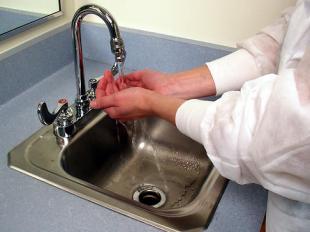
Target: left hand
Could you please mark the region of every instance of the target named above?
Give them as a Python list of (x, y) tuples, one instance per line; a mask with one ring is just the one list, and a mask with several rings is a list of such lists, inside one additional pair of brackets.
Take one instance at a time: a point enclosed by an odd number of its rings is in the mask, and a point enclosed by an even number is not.
[(153, 91), (138, 87), (133, 87), (131, 88), (124, 89), (111, 95), (104, 96), (97, 98), (91, 102), (91, 107), (95, 109), (102, 109), (107, 112), (110, 117), (122, 121), (132, 120), (136, 119), (149, 116), (157, 116), (170, 122), (175, 125), (175, 118), (177, 110), (185, 100), (184, 100), (169, 96), (161, 95)]
[(150, 102), (149, 104), (149, 99), (153, 97), (154, 92), (143, 88), (135, 87), (124, 89), (120, 91), (116, 88), (112, 86), (108, 93), (104, 92), (101, 90), (98, 91), (99, 95), (95, 100), (91, 102), (91, 107), (95, 109), (103, 109), (111, 118), (123, 121), (149, 116), (153, 114)]
[(124, 81), (123, 77), (120, 78), (116, 80), (114, 80), (114, 78), (110, 70), (105, 70), (104, 73), (104, 75), (100, 80), (97, 86), (96, 91), (96, 98), (99, 98), (105, 96), (111, 95), (113, 94), (129, 87)]

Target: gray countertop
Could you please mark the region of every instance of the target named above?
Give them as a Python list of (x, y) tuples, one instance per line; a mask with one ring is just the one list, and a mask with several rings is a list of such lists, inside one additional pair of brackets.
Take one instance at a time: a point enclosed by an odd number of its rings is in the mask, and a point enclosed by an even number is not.
[[(1, 120), (0, 129), (0, 226), (0, 232), (12, 232), (16, 231), (31, 232), (48, 231), (52, 232), (67, 231), (73, 232), (80, 231), (86, 232), (113, 231), (158, 231), (158, 229), (122, 215), (61, 190), (28, 176), (10, 169), (7, 165), (7, 153), (15, 146), (41, 127), (36, 115), (36, 106), (39, 101), (45, 100), (52, 109), (58, 98), (67, 97), (71, 102), (76, 93), (73, 66), (72, 62), (4, 104), (0, 106), (0, 116)], [(258, 232), (264, 215), (266, 206), (266, 191), (256, 185), (240, 186), (230, 181), (209, 226), (205, 231), (220, 232), (236, 231), (241, 232)], [(100, 76), (107, 66), (93, 61), (86, 61), (86, 76), (92, 77)]]

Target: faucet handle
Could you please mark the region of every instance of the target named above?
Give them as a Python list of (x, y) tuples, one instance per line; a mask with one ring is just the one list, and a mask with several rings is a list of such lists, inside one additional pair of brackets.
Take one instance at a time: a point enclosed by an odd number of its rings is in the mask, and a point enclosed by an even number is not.
[(44, 125), (48, 125), (52, 124), (60, 113), (67, 109), (68, 109), (68, 101), (65, 99), (59, 99), (58, 102), (58, 104), (55, 110), (51, 113), (49, 111), (46, 103), (45, 102), (41, 102), (39, 103), (37, 108), (37, 112), (40, 122)]
[(90, 79), (88, 83), (89, 87), (88, 96), (90, 100), (94, 100), (96, 97), (96, 90), (99, 80), (94, 78), (93, 78), (91, 79)]
[(88, 85), (89, 83), (89, 88), (93, 90), (96, 90), (98, 82), (99, 82), (99, 80), (95, 78), (93, 78), (89, 80)]

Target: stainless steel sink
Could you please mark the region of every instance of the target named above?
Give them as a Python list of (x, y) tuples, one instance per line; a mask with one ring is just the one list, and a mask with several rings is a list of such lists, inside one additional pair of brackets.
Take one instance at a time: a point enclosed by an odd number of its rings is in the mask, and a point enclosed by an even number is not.
[(74, 194), (111, 209), (162, 229), (170, 231), (203, 230), (207, 226), (227, 181), (215, 170), (201, 145), (178, 132), (176, 128), (165, 121), (157, 118), (148, 118), (125, 123), (121, 123), (111, 119), (104, 112), (93, 111), (89, 113), (91, 119), (83, 129), (78, 132), (68, 144), (60, 145), (53, 133), (52, 125), (41, 129), (9, 153), (9, 165), (13, 168)]

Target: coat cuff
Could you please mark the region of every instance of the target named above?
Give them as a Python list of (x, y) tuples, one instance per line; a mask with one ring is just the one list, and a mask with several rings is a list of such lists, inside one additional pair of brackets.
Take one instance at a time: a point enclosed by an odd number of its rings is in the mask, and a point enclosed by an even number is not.
[(241, 49), (224, 57), (215, 60), (211, 62), (206, 63), (209, 69), (215, 84), (216, 90), (216, 95), (220, 95), (228, 91), (239, 90), (246, 80), (247, 81), (256, 78), (260, 74), (256, 65), (254, 57), (245, 49)]
[(176, 125), (179, 131), (196, 141), (200, 143), (202, 143), (201, 131), (200, 125), (209, 106), (213, 104), (213, 102), (201, 100), (193, 99), (191, 100), (185, 101), (178, 109), (176, 113), (176, 117), (175, 119)]

